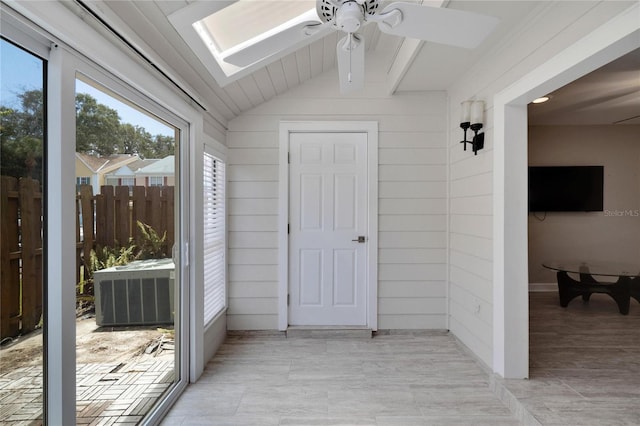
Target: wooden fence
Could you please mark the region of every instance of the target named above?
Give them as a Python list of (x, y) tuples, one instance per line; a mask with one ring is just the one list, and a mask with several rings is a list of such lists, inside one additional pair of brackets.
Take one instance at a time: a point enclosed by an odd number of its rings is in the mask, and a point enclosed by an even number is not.
[[(127, 186), (102, 186), (100, 194), (93, 196), (91, 185), (82, 185), (77, 198), (77, 228), (76, 235), (78, 243), (76, 256), (78, 265), (85, 265), (84, 274), (88, 273), (84, 259), (88, 260), (92, 249), (99, 247), (105, 247), (126, 246), (131, 238), (139, 247), (144, 239), (136, 223), (139, 221), (151, 227), (161, 236), (166, 232), (166, 239), (164, 251), (170, 256), (174, 241), (174, 187), (153, 187), (135, 186), (131, 188)], [(77, 270), (77, 281), (80, 282), (80, 269)]]
[[(0, 203), (1, 236), (0, 247), (1, 254), (0, 275), (0, 338), (11, 337), (34, 330), (40, 321), (43, 310), (42, 261), (42, 196), (39, 182), (31, 179), (20, 179), (2, 176)], [(136, 224), (138, 220), (152, 227), (160, 236), (166, 232), (165, 252), (170, 255), (175, 238), (174, 231), (174, 187), (152, 187), (136, 186), (131, 189), (126, 186), (103, 186), (99, 194), (93, 195), (91, 186), (85, 185), (80, 187), (76, 202), (76, 282), (88, 273), (86, 262), (89, 258), (91, 250), (98, 247), (127, 245), (131, 238), (138, 245), (142, 243), (142, 235)]]
[(29, 178), (18, 179), (11, 177), (2, 176), (0, 181), (1, 185), (0, 198), (0, 227), (1, 231), (0, 252), (0, 338), (17, 336), (21, 329), (29, 331), (34, 330), (38, 324), (43, 311), (42, 294), (42, 196), (39, 182)]

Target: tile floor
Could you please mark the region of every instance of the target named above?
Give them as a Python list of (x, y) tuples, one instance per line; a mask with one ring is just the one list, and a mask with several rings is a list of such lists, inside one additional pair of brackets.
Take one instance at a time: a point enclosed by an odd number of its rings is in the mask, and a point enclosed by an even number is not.
[(209, 362), (202, 377), (196, 384), (190, 385), (163, 421), (163, 425), (449, 425), (516, 425), (520, 424), (489, 388), (489, 376), (463, 349), (452, 336), (444, 332), (407, 332), (388, 334), (378, 333), (374, 339), (285, 338), (278, 334), (266, 335), (229, 336), (213, 360)]
[[(517, 398), (517, 407), (528, 414), (533, 424), (552, 425), (606, 426), (619, 425), (640, 425), (640, 304), (632, 298), (629, 315), (620, 315), (614, 301), (606, 295), (595, 294), (587, 304), (579, 298), (574, 299), (567, 308), (560, 307), (557, 292), (530, 293), (530, 380), (509, 380), (503, 381), (509, 396)], [(513, 406), (514, 401), (507, 398), (506, 402)]]
[(163, 425), (506, 425), (590, 426), (640, 425), (640, 304), (632, 299), (629, 316), (620, 315), (614, 302), (605, 295), (593, 295), (588, 304), (577, 298), (566, 308), (560, 308), (556, 292), (530, 294), (530, 380), (503, 380), (487, 373), (452, 336), (444, 332), (427, 332), (379, 334), (374, 339), (287, 339), (277, 334), (257, 336), (230, 336), (214, 359), (210, 361), (201, 380), (188, 388), (163, 421)]

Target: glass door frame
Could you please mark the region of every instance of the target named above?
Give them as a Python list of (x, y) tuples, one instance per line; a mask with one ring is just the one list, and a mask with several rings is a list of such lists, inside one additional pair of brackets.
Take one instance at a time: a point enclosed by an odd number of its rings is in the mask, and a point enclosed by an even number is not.
[[(175, 231), (176, 236), (172, 256), (175, 264), (176, 280), (179, 284), (175, 300), (180, 300), (179, 313), (174, 319), (176, 360), (175, 364), (177, 381), (155, 405), (145, 418), (146, 423), (154, 424), (159, 422), (163, 415), (186, 387), (189, 380), (189, 359), (190, 346), (189, 341), (190, 309), (189, 296), (190, 280), (188, 244), (190, 234), (189, 159), (189, 141), (191, 127), (187, 121), (164, 108), (88, 59), (83, 58), (74, 60), (74, 97), (75, 95), (75, 79), (93, 80), (116, 96), (143, 109), (176, 128), (178, 134), (175, 153), (177, 169), (175, 176), (176, 197), (175, 202), (175, 220), (179, 221)], [(75, 97), (74, 99), (74, 134), (75, 132)]]
[[(166, 121), (180, 130), (176, 156), (178, 160), (176, 214), (179, 225), (176, 229), (176, 252), (174, 258), (180, 282), (180, 314), (175, 323), (176, 334), (180, 336), (175, 347), (180, 361), (176, 367), (177, 381), (147, 415), (143, 423), (156, 424), (186, 387), (189, 379), (190, 348), (196, 344), (190, 334), (190, 325), (192, 301), (188, 244), (195, 236), (191, 227), (190, 154), (189, 149), (202, 129), (202, 117), (182, 99), (161, 83), (140, 73), (143, 67), (128, 58), (122, 51), (118, 51), (123, 63), (110, 64), (110, 72), (64, 43), (34, 22), (24, 17), (22, 13), (38, 22), (48, 15), (47, 28), (62, 28), (78, 17), (66, 15), (71, 11), (57, 4), (41, 4), (46, 9), (53, 8), (61, 13), (47, 15), (46, 10), (33, 14), (30, 4), (0, 3), (3, 36), (47, 61), (47, 97), (45, 104), (47, 125), (46, 142), (46, 200), (45, 209), (48, 225), (44, 249), (45, 320), (44, 341), (44, 424), (75, 424), (76, 411), (75, 312), (75, 91), (76, 72), (85, 75)], [(115, 47), (96, 35), (92, 35), (86, 42), (95, 44), (93, 51), (100, 51), (106, 57), (113, 57)], [(140, 90), (134, 89), (132, 84), (139, 84)], [(168, 108), (173, 102), (177, 108)]]
[(42, 420), (46, 424), (48, 412), (48, 394), (47, 390), (49, 365), (47, 355), (49, 327), (48, 309), (49, 303), (48, 290), (48, 250), (47, 245), (49, 240), (47, 205), (49, 199), (48, 182), (48, 123), (47, 110), (49, 69), (49, 46), (47, 40), (38, 34), (32, 33), (20, 16), (12, 13), (8, 13), (3, 10), (0, 16), (0, 33), (7, 42), (42, 60), (44, 69), (43, 78), (43, 111), (44, 115), (43, 154), (43, 176), (42, 225), (42, 305), (43, 310), (42, 367), (43, 380), (42, 395)]

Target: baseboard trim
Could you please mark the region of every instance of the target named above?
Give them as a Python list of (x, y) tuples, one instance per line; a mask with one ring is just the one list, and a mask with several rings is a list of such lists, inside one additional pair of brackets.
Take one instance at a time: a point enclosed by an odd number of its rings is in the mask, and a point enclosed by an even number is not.
[(488, 387), (496, 396), (509, 410), (520, 423), (526, 426), (542, 426), (541, 424), (526, 407), (505, 385), (505, 380), (497, 374), (493, 372), (491, 368), (485, 363), (466, 345), (452, 333), (451, 334), (463, 352), (471, 358), (483, 370), (487, 377), (488, 381)]
[(489, 387), (500, 400), (507, 407), (520, 423), (526, 426), (542, 426), (542, 424), (514, 394), (509, 390), (505, 384), (505, 380), (496, 374), (491, 374), (489, 380), (490, 380)]
[(553, 292), (557, 291), (558, 287), (557, 288), (557, 283), (553, 282), (555, 283), (529, 283), (529, 292)]

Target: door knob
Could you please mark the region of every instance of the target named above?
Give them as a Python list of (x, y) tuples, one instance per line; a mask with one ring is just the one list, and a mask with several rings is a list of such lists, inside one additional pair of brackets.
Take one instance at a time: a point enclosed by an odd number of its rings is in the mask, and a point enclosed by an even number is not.
[(360, 243), (365, 243), (366, 239), (366, 237), (364, 236), (358, 236), (358, 238), (357, 239), (353, 239), (352, 241)]

